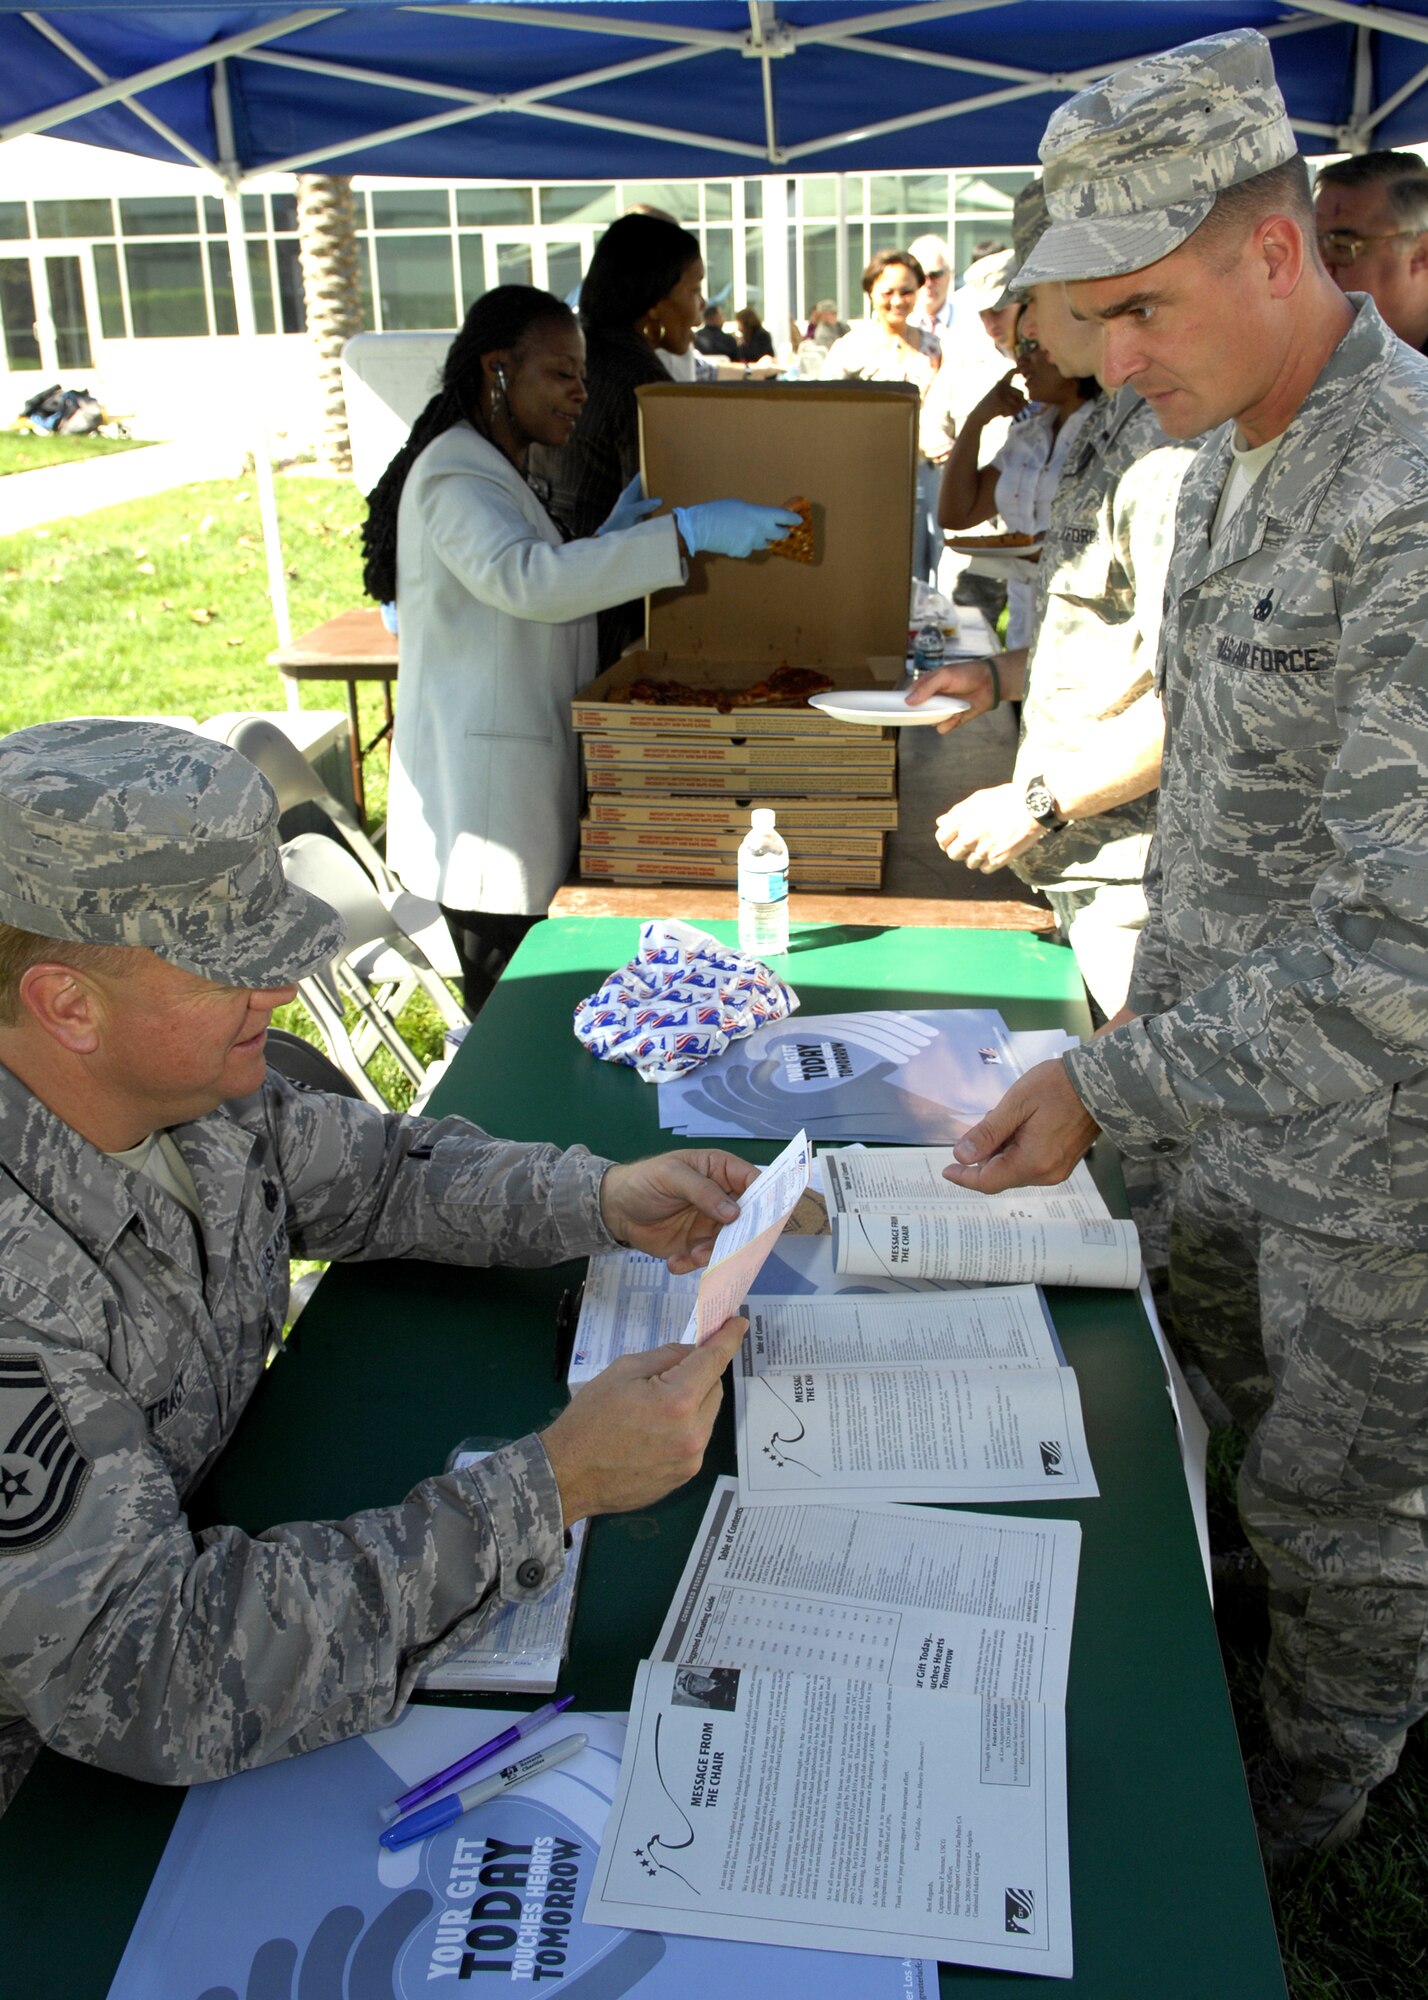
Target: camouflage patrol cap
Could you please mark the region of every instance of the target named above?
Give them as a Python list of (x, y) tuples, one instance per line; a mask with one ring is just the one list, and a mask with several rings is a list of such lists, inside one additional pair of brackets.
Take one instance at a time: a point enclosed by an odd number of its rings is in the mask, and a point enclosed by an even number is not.
[(280, 859), (277, 798), (249, 760), (225, 745), (164, 724), (122, 719), (83, 718), (37, 725), (0, 739), (0, 921), (44, 936), (94, 945), (144, 947), (176, 966), (224, 984), (269, 990), (289, 983), (332, 957), (345, 938), (344, 922), (327, 904), (285, 880)]
[(1024, 298), (1027, 294), (1020, 280), (1021, 270), (1051, 223), (1042, 177), (1038, 175), (1029, 180), (1018, 193), (1015, 199), (1012, 216), (1014, 267), (1009, 276), (1009, 291), (1012, 297)]
[(962, 289), (973, 301), (978, 312), (996, 311), (1013, 301), (1006, 281), (1015, 268), (1015, 252), (1010, 249), (1002, 249), (974, 261), (963, 275)]
[(1265, 38), (1253, 29), (1217, 34), (1129, 65), (1077, 94), (1053, 114), (1040, 147), (1051, 225), (1017, 276), (1019, 284), (1119, 276), (1141, 269), (1177, 249), (1204, 220), (1221, 191), (1287, 162), (1297, 149)]

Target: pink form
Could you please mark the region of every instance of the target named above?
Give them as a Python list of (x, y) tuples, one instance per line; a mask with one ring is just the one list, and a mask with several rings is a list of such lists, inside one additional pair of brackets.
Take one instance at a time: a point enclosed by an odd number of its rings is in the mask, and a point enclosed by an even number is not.
[(681, 1339), (686, 1343), (701, 1344), (739, 1308), (777, 1238), (808, 1185), (812, 1167), (812, 1149), (804, 1131), (799, 1133), (741, 1197), (739, 1218), (721, 1228), (701, 1278), (695, 1304)]

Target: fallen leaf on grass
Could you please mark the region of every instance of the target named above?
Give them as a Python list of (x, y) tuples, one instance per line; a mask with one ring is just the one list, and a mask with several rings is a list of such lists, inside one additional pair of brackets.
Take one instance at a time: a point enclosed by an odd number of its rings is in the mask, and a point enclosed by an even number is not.
[(137, 568), (140, 574), (152, 576), (156, 573), (156, 567), (152, 561), (137, 563)]
[(208, 607), (191, 607), (188, 613), (189, 618), (198, 625), (209, 625), (220, 615), (216, 609)]
[(230, 648), (236, 648), (242, 646), (245, 642), (241, 636), (230, 636), (225, 639), (226, 646)]

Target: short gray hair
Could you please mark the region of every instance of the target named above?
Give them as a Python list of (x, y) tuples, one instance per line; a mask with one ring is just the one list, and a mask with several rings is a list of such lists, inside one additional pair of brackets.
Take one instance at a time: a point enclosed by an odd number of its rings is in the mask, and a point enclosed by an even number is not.
[(1428, 233), (1428, 165), (1416, 154), (1393, 150), (1381, 150), (1350, 157), (1319, 170), (1314, 192), (1327, 187), (1348, 187), (1383, 186), (1394, 219), (1403, 230), (1416, 234)]

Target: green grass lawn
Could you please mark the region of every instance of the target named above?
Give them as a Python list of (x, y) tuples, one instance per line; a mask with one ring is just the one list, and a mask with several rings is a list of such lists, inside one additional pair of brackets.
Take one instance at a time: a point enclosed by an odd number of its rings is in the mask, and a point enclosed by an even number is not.
[(0, 431), (0, 476), (141, 448), (143, 441), (102, 437), (97, 435), (73, 436), (44, 434), (26, 431)]
[[(200, 484), (0, 540), (0, 734), (39, 721), (89, 714), (207, 717), (227, 710), (283, 710), (287, 692), (266, 656), (276, 643), (255, 489), (251, 479)], [(297, 475), (278, 479), (278, 498), (293, 629), (298, 633), (362, 601), (359, 531), (366, 504), (349, 481)], [(426, 1061), (440, 1052), (444, 1024), (420, 995), (403, 1016), (403, 1026)], [(385, 814), (386, 766), (380, 751), (366, 765), (368, 813), (375, 824)], [(370, 1065), (379, 1087), (400, 1106), (412, 1093), (381, 1050)], [(346, 691), (337, 683), (305, 683), (301, 691), (305, 708), (343, 707)], [(380, 713), (380, 688), (370, 683), (361, 692), (365, 740), (375, 733)], [(277, 1023), (317, 1040), (303, 1008), (282, 1009)]]

